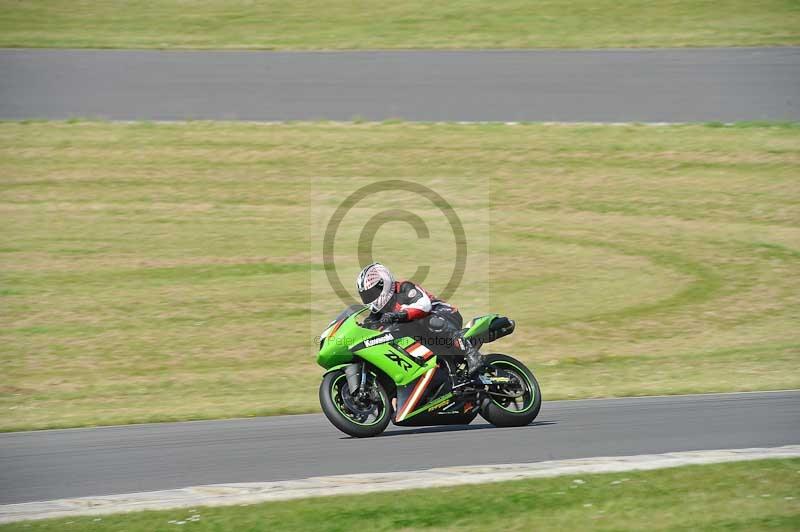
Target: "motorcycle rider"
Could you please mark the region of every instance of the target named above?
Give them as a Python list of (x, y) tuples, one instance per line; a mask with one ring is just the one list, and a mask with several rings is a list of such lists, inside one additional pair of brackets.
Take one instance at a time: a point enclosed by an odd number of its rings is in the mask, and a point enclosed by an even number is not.
[(368, 323), (392, 326), (417, 328), (422, 332), (420, 339), (421, 343), (433, 343), (437, 354), (461, 355), (466, 358), (468, 369), (468, 377), (475, 377), (482, 367), (482, 358), (476, 347), (463, 337), (461, 330), (463, 319), (458, 309), (437, 298), (412, 281), (396, 281), (390, 270), (380, 263), (375, 262), (365, 267), (358, 276), (356, 282), (357, 289), (363, 303), (370, 305), (371, 313), (367, 319)]

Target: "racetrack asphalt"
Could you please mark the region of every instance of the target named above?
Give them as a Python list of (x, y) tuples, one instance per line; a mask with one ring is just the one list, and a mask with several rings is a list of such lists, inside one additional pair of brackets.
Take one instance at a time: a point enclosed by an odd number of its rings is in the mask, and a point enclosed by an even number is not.
[(226, 119), (231, 120), (402, 119), (414, 121), (504, 121), (685, 122), (761, 120), (800, 120), (800, 47), (768, 48), (578, 50), (307, 52), (115, 50), (0, 50), (0, 119), (64, 119), (73, 117), (130, 120)]
[(601, 456), (619, 456), (693, 450), (765, 447), (800, 444), (800, 391), (543, 402), (542, 412), (534, 423), (526, 427), (498, 429), (478, 418), (472, 425), (449, 427), (391, 428), (382, 436), (370, 439), (353, 439), (339, 432), (320, 414), (211, 421), (138, 425), (0, 434), (0, 504), (156, 490), (219, 483), (272, 481), (354, 473), (404, 471), (446, 466), (515, 463)]

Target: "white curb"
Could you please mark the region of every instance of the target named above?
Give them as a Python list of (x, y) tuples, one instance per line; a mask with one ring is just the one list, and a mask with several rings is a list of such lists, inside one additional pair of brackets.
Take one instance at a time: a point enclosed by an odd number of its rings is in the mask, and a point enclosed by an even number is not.
[(208, 485), (148, 492), (0, 505), (0, 523), (38, 519), (119, 513), (146, 510), (158, 510), (204, 506), (238, 505), (308, 497), (338, 495), (494, 482), (530, 478), (553, 477), (563, 475), (620, 472), (760, 459), (800, 457), (800, 444), (780, 447), (678, 452), (618, 457), (586, 458), (514, 464), (445, 467), (418, 471), (358, 474), (308, 478), (299, 480)]

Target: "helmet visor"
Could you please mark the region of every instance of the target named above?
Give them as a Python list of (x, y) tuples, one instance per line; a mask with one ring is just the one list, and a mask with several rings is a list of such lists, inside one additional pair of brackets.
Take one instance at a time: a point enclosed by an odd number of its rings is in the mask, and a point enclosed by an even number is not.
[(383, 289), (384, 284), (383, 281), (379, 281), (377, 284), (372, 287), (359, 292), (361, 299), (364, 304), (369, 304), (376, 300), (380, 295)]

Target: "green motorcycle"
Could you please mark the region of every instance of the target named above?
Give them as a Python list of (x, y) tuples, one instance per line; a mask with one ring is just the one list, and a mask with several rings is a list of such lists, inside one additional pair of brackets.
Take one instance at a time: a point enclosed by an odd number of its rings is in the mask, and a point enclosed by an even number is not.
[[(477, 381), (465, 378), (465, 364), (461, 357), (439, 356), (411, 336), (403, 336), (396, 331), (377, 330), (364, 323), (370, 311), (367, 306), (353, 305), (335, 318), (321, 335), (317, 362), (326, 370), (319, 391), (320, 402), (324, 413), (331, 423), (344, 433), (356, 437), (370, 437), (382, 433), (391, 421), (397, 426), (415, 426), (468, 424), (479, 414), (494, 426), (505, 427), (527, 425), (538, 416), (542, 400), (539, 386), (532, 372), (518, 360), (503, 354), (491, 354), (484, 356), (486, 368)], [(465, 339), (477, 347), (514, 332), (514, 322), (495, 313), (472, 319), (462, 331)]]

